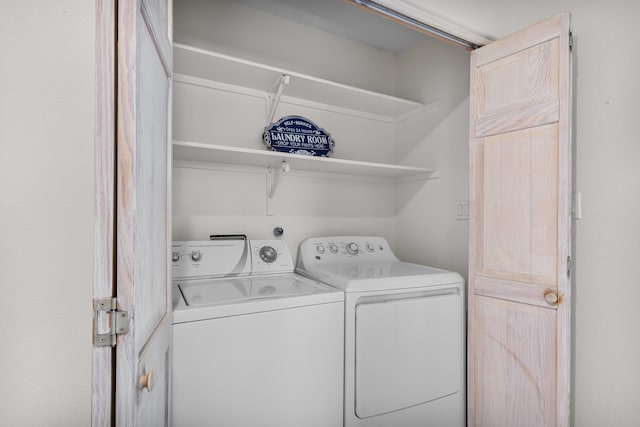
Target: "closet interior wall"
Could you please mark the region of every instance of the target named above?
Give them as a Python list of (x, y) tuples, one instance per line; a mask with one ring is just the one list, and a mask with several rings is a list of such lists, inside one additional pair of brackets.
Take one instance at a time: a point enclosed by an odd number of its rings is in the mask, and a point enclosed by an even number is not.
[[(176, 161), (173, 174), (173, 240), (207, 239), (210, 234), (246, 233), (253, 239), (271, 238), (274, 226), (283, 227), (290, 248), (294, 254), (300, 241), (310, 236), (345, 234), (380, 235), (386, 237), (400, 256), (409, 261), (440, 266), (465, 274), (467, 261), (467, 221), (456, 221), (456, 202), (467, 200), (468, 58), (467, 51), (424, 37), (399, 53), (390, 53), (230, 1), (184, 0), (174, 6), (174, 38), (175, 42), (388, 95), (398, 96), (425, 104), (423, 108), (400, 118), (386, 118), (286, 97), (287, 86), (274, 118), (300, 114), (330, 132), (335, 141), (334, 158), (439, 169), (439, 178), (429, 180), (410, 178), (398, 183), (379, 178), (292, 170), (282, 179), (270, 204), (273, 215), (267, 215), (267, 180), (265, 168), (198, 162)], [(240, 93), (203, 82), (179, 78), (180, 66), (175, 64), (173, 139), (261, 150), (265, 149), (261, 137), (266, 121), (265, 99), (252, 92)]]

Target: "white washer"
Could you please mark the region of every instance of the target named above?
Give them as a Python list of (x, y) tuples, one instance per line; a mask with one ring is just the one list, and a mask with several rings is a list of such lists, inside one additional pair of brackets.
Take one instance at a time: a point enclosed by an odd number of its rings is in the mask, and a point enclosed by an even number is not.
[(344, 426), (349, 427), (431, 426), (438, 427), (462, 427), (466, 425), (465, 393), (465, 314), (464, 281), (458, 273), (398, 261), (387, 242), (383, 237), (339, 236), (312, 238), (301, 243), (296, 271), (309, 277), (320, 280), (345, 291), (345, 381)]
[(295, 427), (306, 426), (343, 426), (343, 348), (344, 342), (343, 293), (329, 286), (295, 274), (288, 249), (283, 241), (253, 241), (235, 240), (173, 242), (174, 307), (173, 316), (174, 339), (173, 346), (173, 426), (205, 426), (246, 427), (253, 426)]

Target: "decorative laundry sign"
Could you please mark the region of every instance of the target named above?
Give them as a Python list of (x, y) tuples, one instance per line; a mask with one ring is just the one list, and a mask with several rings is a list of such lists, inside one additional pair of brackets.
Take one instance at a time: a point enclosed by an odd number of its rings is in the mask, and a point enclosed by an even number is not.
[(327, 157), (332, 153), (335, 143), (328, 132), (318, 126), (310, 120), (300, 116), (285, 116), (278, 121), (267, 126), (264, 131), (263, 136), (263, 140), (268, 148), (275, 151), (296, 154)]

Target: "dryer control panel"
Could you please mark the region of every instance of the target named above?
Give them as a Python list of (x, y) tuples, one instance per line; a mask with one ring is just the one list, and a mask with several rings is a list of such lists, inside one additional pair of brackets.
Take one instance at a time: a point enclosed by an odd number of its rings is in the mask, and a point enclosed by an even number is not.
[(314, 265), (338, 263), (377, 263), (398, 261), (392, 251), (388, 242), (384, 237), (374, 236), (332, 236), (328, 237), (319, 237), (307, 239), (301, 243), (299, 253), (298, 266), (305, 265), (309, 266)]

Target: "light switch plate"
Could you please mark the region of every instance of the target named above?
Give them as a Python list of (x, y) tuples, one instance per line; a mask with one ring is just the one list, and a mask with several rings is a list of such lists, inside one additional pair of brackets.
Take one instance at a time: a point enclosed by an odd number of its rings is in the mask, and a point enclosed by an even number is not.
[(583, 218), (582, 217), (581, 195), (581, 192), (573, 192), (572, 195), (572, 209), (571, 213), (574, 219), (578, 220)]

